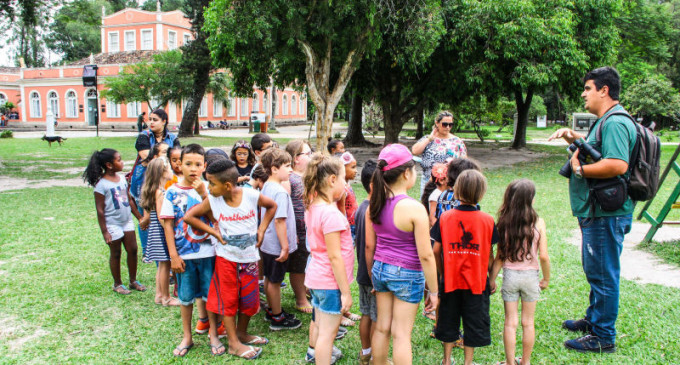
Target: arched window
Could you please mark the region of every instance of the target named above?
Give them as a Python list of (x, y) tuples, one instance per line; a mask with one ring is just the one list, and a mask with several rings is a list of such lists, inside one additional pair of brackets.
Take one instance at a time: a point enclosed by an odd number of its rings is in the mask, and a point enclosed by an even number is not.
[(59, 106), (59, 97), (56, 91), (50, 91), (48, 94), (48, 104), (51, 109), (54, 116), (57, 117), (60, 115)]
[(31, 118), (39, 118), (42, 116), (41, 111), (41, 102), (39, 93), (36, 91), (34, 91), (30, 93), (30, 112)]
[(208, 116), (207, 97), (204, 96), (200, 104), (198, 114), (199, 117), (206, 117)]
[(288, 115), (288, 101), (287, 96), (285, 93), (282, 97), (282, 115)]
[(299, 99), (299, 110), (300, 114), (305, 115), (306, 115), (305, 101), (306, 99), (306, 93), (302, 93)]
[(227, 115), (231, 117), (235, 116), (235, 98), (231, 97), (228, 100), (228, 102)]
[(263, 96), (263, 112), (267, 113), (269, 109), (268, 108), (268, 98), (266, 92)]
[(257, 112), (259, 111), (259, 97), (257, 93), (253, 93), (252, 98), (252, 111)]
[(71, 118), (76, 118), (78, 115), (78, 105), (77, 96), (75, 92), (76, 91), (71, 90), (67, 92), (66, 97), (66, 117)]
[(291, 110), (292, 108), (291, 114), (293, 115), (297, 115), (297, 100), (295, 95), (292, 95), (291, 98)]
[(6, 95), (4, 93), (0, 93), (0, 107), (5, 105), (6, 104), (8, 100)]
[(248, 116), (248, 102), (247, 98), (241, 98), (240, 101), (240, 115), (243, 116)]
[(223, 114), (222, 103), (222, 101), (218, 100), (213, 96), (213, 117), (222, 118)]
[(120, 104), (118, 104), (112, 101), (107, 100), (107, 107), (106, 105), (107, 111), (107, 116), (110, 118), (120, 118)]

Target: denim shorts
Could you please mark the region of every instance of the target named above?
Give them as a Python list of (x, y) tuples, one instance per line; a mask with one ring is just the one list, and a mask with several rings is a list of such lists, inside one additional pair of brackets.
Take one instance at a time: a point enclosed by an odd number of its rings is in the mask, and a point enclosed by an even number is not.
[(378, 292), (392, 292), (397, 299), (410, 303), (417, 304), (422, 300), (425, 287), (425, 279), (422, 271), (412, 270), (393, 265), (388, 264), (378, 261), (374, 261), (372, 271), (373, 283), (374, 289)]
[(310, 289), (311, 294), (312, 298), (312, 306), (317, 309), (324, 313), (336, 315), (340, 315), (342, 306), (341, 301), (341, 293), (339, 289)]
[(210, 285), (214, 270), (215, 260), (215, 256), (205, 258), (184, 260), (185, 266), (185, 272), (176, 274), (178, 297), (180, 304), (185, 306), (192, 305), (196, 298), (202, 298), (205, 302), (207, 299)]

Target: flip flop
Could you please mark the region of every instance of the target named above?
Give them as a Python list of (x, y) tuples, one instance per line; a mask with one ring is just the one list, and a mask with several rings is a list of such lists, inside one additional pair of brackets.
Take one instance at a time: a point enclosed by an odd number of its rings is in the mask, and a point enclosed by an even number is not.
[(297, 306), (296, 304), (295, 309), (302, 313), (311, 314), (313, 310), (313, 308), (311, 305), (307, 306)]
[(221, 344), (217, 345), (210, 344), (211, 350), (211, 354), (214, 356), (221, 356), (225, 354), (226, 352), (226, 350), (222, 352), (218, 352), (221, 350), (219, 349), (225, 349), (225, 348), (224, 344), (220, 343)]
[(345, 317), (355, 322), (361, 320), (361, 316), (358, 315), (353, 313), (347, 313), (347, 315)]
[(171, 297), (166, 300), (162, 300), (162, 303), (161, 303), (163, 307), (174, 306), (180, 306), (180, 304), (181, 304), (177, 298)]
[(522, 363), (522, 357), (515, 357), (515, 359), (516, 365), (521, 365)]
[(343, 316), (342, 320), (341, 321), (341, 325), (345, 327), (354, 326), (355, 324), (355, 322), (350, 319)]
[(131, 294), (131, 291), (121, 284), (122, 285), (115, 286), (113, 287), (113, 291), (121, 295), (127, 295)]
[(148, 289), (137, 280), (134, 280), (136, 281), (130, 283), (130, 288), (131, 288), (138, 291), (143, 292), (147, 290)]
[(248, 345), (267, 345), (269, 342), (270, 341), (266, 338), (257, 336), (253, 336), (255, 337), (250, 341), (243, 344)]
[[(174, 349), (177, 350), (177, 355), (173, 350), (173, 356), (178, 357), (183, 357), (193, 348), (194, 344), (193, 341), (191, 344), (184, 346), (178, 346)], [(182, 351), (185, 351), (183, 355), (182, 352)]]
[[(263, 350), (260, 348), (256, 348), (252, 346), (248, 346), (249, 348), (250, 349), (240, 354), (234, 354), (230, 353), (231, 355), (236, 356), (243, 359), (250, 360), (254, 360), (258, 358), (261, 354)], [(254, 355), (250, 357), (246, 355), (251, 354), (254, 353)]]

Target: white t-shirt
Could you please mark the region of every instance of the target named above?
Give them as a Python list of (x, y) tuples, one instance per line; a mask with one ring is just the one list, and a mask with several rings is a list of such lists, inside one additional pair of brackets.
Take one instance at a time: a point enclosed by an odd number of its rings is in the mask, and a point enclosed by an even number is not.
[(240, 205), (236, 207), (229, 206), (222, 196), (216, 197), (209, 195), (209, 201), (213, 216), (218, 223), (220, 233), (227, 245), (223, 245), (218, 242), (215, 249), (216, 255), (233, 262), (242, 263), (258, 262), (260, 258), (259, 252), (256, 246), (257, 240), (258, 218), (257, 220), (258, 202), (260, 194), (256, 189), (242, 189), (242, 197)]
[(94, 188), (94, 192), (103, 195), (105, 198), (105, 220), (107, 225), (111, 225), (124, 226), (130, 222), (132, 218), (130, 205), (128, 200), (127, 187), (127, 183), (125, 179), (118, 175), (119, 181), (117, 182), (113, 182), (104, 178), (100, 179)]
[[(261, 190), (261, 194), (274, 200), (277, 204), (277, 209), (275, 215), (266, 230), (261, 248), (262, 251), (271, 255), (280, 255), (281, 247), (275, 228), (275, 220), (278, 218), (286, 218), (286, 230), (289, 248), (289, 253), (294, 252), (297, 248), (297, 238), (295, 216), (291, 197), (287, 191), (280, 184), (269, 181), (267, 181)], [(265, 213), (266, 209), (261, 209), (262, 216)]]
[(441, 195), (442, 191), (436, 188), (431, 192), (431, 193), (428, 198), (429, 203), (430, 202), (435, 201), (433, 202), (437, 202), (440, 195)]
[[(202, 199), (196, 190), (191, 187), (184, 187), (174, 183), (166, 192), (162, 204), (159, 219), (174, 219), (175, 245), (178, 253), (183, 260), (204, 258), (215, 256), (215, 249), (209, 234), (200, 230), (196, 230), (185, 223), (183, 219), (187, 211), (196, 205), (201, 203)], [(207, 224), (211, 224), (206, 218), (200, 217)]]

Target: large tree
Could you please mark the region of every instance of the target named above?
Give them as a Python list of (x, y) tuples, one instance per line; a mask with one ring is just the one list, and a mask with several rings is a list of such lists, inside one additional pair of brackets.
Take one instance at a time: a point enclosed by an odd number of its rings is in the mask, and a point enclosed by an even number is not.
[(62, 60), (67, 62), (77, 60), (86, 57), (90, 54), (96, 54), (101, 52), (101, 23), (102, 7), (105, 7), (107, 13), (111, 13), (112, 7), (110, 3), (106, 0), (76, 0), (66, 3), (59, 9), (49, 26), (50, 31), (46, 39), (46, 45), (53, 52), (63, 55)]
[[(185, 4), (185, 0), (160, 0), (161, 11), (165, 12), (177, 10), (181, 10)], [(157, 11), (157, 0), (145, 0), (141, 7), (143, 10), (150, 11)]]
[(208, 41), (215, 64), (229, 69), (233, 75), (236, 92), (240, 95), (250, 95), (254, 86), (266, 87), (272, 82), (279, 87), (305, 84), (310, 98), (316, 109), (316, 148), (323, 151), (332, 132), (333, 114), (354, 72), (365, 54), (372, 54), (379, 45), (380, 39), (378, 32), (381, 20), (378, 15), (387, 1), (373, 0), (338, 1), (278, 0), (214, 0), (206, 14), (206, 30), (211, 34)]
[[(42, 34), (44, 31), (43, 26), (48, 23), (49, 13), (48, 2), (44, 0), (3, 0), (0, 10), (0, 14), (4, 15), (0, 24), (0, 32), (6, 35), (6, 41), (0, 45), (0, 49), (10, 45), (11, 48), (9, 53), (14, 57), (16, 66), (20, 65), (19, 59), (23, 59), (27, 67), (44, 67), (46, 62), (44, 48), (44, 42)], [(59, 5), (60, 1), (56, 1), (50, 6)]]
[(529, 109), (534, 95), (550, 86), (572, 95), (578, 92), (579, 80), (589, 68), (602, 65), (613, 60), (618, 33), (614, 23), (614, 16), (620, 9), (620, 1), (582, 0), (578, 1), (556, 0), (489, 0), (485, 1), (467, 0), (447, 1), (447, 19), (454, 19), (451, 40), (458, 51), (458, 58), (467, 66), (464, 75), (468, 83), (477, 87), (479, 92), (491, 94), (498, 93), (513, 95), (519, 119), (512, 144), (513, 148), (525, 148)]

